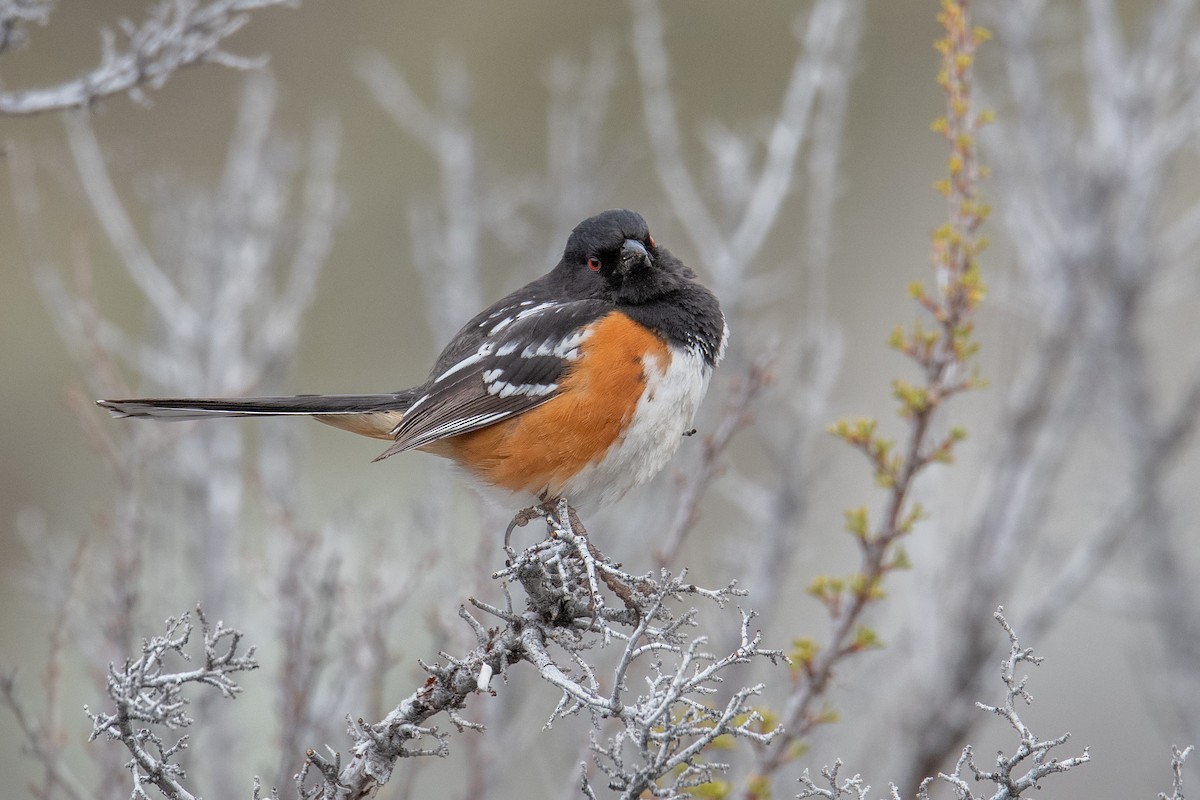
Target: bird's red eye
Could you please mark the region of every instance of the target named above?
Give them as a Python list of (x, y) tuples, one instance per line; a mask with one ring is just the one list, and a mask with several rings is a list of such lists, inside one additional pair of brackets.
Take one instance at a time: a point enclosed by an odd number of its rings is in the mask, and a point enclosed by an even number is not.
[(648, 236), (647, 241), (647, 245), (648, 243), (650, 249), (656, 248), (656, 244), (652, 236)]
[(601, 260), (594, 256), (587, 259), (587, 265), (589, 269), (594, 272), (601, 270)]

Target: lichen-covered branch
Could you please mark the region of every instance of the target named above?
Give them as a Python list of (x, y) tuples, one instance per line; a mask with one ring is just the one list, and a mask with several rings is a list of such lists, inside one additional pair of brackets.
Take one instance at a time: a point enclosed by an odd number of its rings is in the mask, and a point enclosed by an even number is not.
[[(1060, 759), (1050, 754), (1068, 741), (1070, 733), (1045, 740), (1034, 733), (1020, 715), (1020, 706), (1031, 704), (1033, 699), (1026, 689), (1028, 676), (1017, 674), (1021, 664), (1039, 665), (1043, 659), (1033, 655), (1033, 650), (1022, 645), (1000, 608), (993, 615), (1008, 636), (1010, 647), (1007, 657), (1001, 662), (1000, 677), (1005, 689), (1004, 699), (997, 705), (976, 703), (977, 708), (1000, 717), (1018, 735), (1017, 745), (998, 752), (993, 769), (981, 769), (975, 760), (973, 746), (964, 747), (953, 771), (926, 778), (916, 792), (917, 800), (929, 800), (931, 786), (938, 781), (950, 784), (957, 800), (1014, 800), (1030, 790), (1041, 788), (1041, 782), (1048, 776), (1067, 772), (1090, 761), (1087, 748), (1079, 755)], [(870, 788), (858, 774), (840, 781), (838, 775), (843, 763), (839, 760), (833, 766), (821, 769), (822, 782), (818, 785), (806, 770), (800, 779), (802, 789), (797, 798), (824, 798), (828, 800), (866, 800)], [(992, 784), (991, 793), (975, 794), (972, 783)], [(902, 791), (894, 784), (889, 784), (889, 798), (900, 800)]]
[[(752, 629), (753, 612), (741, 612), (740, 644), (727, 654), (710, 652), (707, 637), (688, 632), (697, 626), (698, 609), (675, 610), (679, 602), (692, 598), (722, 607), (743, 593), (734, 585), (708, 590), (664, 571), (635, 577), (594, 549), (565, 503), (545, 515), (551, 536), (520, 553), (510, 552), (510, 564), (494, 576), (504, 588), (503, 606), (472, 599), (472, 606), (495, 624), (489, 627), (463, 609), (460, 614), (474, 631), (477, 646), (460, 657), (444, 654), (438, 663), (423, 665), (430, 677), (380, 722), (351, 721), (349, 733), (353, 742), (346, 756), (309, 750), (298, 784), (301, 797), (343, 800), (366, 797), (391, 779), (399, 758), (447, 754), (447, 735), (426, 723), (441, 713), (456, 727), (479, 727), (458, 715), (473, 695), (495, 693), (491, 681), (521, 663), (529, 664), (561, 695), (547, 726), (583, 713), (591, 722), (592, 756), (608, 787), (624, 798), (674, 796), (710, 780), (726, 766), (709, 760), (705, 751), (719, 737), (737, 737), (767, 745), (779, 731), (762, 729), (762, 720), (749, 704), (763, 686), (744, 686), (714, 705), (708, 700), (734, 666), (762, 659), (778, 663), (783, 653), (761, 647), (761, 635)], [(584, 772), (584, 793), (594, 796), (595, 779)], [(524, 594), (523, 608), (513, 602), (514, 589)], [(614, 654), (611, 666), (601, 666), (604, 653)], [(615, 733), (605, 733), (610, 723), (617, 726)]]
[(132, 777), (132, 799), (149, 800), (147, 785), (155, 785), (169, 800), (193, 800), (197, 795), (185, 787), (186, 773), (173, 759), (188, 746), (186, 734), (170, 743), (157, 731), (175, 731), (187, 728), (195, 721), (185, 712), (190, 699), (184, 693), (190, 683), (214, 688), (224, 698), (233, 700), (242, 690), (233, 675), (259, 668), (253, 648), (241, 649), (242, 632), (225, 626), (221, 621), (211, 626), (200, 607), (195, 613), (201, 625), (202, 646), (199, 666), (189, 670), (176, 668), (174, 661), (192, 662), (188, 647), (195, 626), (190, 614), (168, 618), (164, 633), (144, 641), (139, 655), (120, 666), (110, 665), (107, 684), (112, 710), (93, 711), (85, 709), (93, 724), (90, 741), (102, 736), (121, 742), (133, 756), (127, 765)]
[(31, 24), (44, 25), (48, 22), (53, 9), (53, 0), (0, 0), (0, 56), (7, 50), (24, 45), (27, 38), (26, 27)]
[(1091, 760), (1086, 746), (1080, 755), (1061, 759), (1050, 756), (1051, 752), (1065, 744), (1070, 737), (1069, 732), (1047, 740), (1037, 736), (1022, 719), (1019, 712), (1019, 704), (1032, 704), (1033, 698), (1025, 689), (1029, 676), (1016, 674), (1020, 664), (1039, 665), (1043, 659), (1033, 655), (1032, 648), (1023, 648), (1000, 608), (993, 616), (1009, 636), (1010, 650), (1001, 667), (1001, 679), (1007, 689), (1000, 705), (976, 703), (977, 708), (1000, 716), (1019, 736), (1018, 744), (1009, 752), (1002, 750), (997, 755), (992, 769), (981, 769), (976, 763), (972, 746), (965, 746), (952, 774), (939, 773), (937, 777), (924, 779), (919, 789), (918, 800), (929, 800), (929, 787), (935, 779), (951, 784), (958, 800), (977, 800), (968, 780), (993, 784), (995, 788), (990, 800), (1006, 800), (1019, 797), (1027, 791), (1040, 788), (1040, 782), (1049, 775), (1064, 773)]
[(1160, 792), (1158, 796), (1159, 800), (1184, 800), (1184, 789), (1183, 770), (1184, 764), (1189, 755), (1194, 751), (1195, 747), (1191, 745), (1181, 750), (1178, 746), (1172, 747), (1172, 754), (1171, 765), (1173, 777), (1172, 784), (1172, 792), (1170, 796)]
[[(52, 86), (0, 91), (0, 114), (27, 115), (85, 107), (112, 95), (127, 94), (137, 101), (146, 102), (145, 89), (158, 90), (177, 70), (203, 63), (212, 63), (235, 69), (262, 67), (266, 60), (236, 55), (222, 48), (224, 41), (248, 23), (252, 12), (271, 6), (296, 6), (296, 0), (161, 0), (149, 8), (145, 19), (138, 24), (126, 19), (119, 21), (120, 35), (107, 28), (101, 30), (102, 51), (100, 64), (77, 78)], [(0, 0), (0, 52), (23, 39), (23, 25), (30, 23), (47, 24), (54, 3), (31, 0)]]

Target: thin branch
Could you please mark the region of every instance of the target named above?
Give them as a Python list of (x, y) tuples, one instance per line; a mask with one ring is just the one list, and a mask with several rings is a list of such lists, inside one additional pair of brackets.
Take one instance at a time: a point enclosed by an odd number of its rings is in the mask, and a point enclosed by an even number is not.
[[(110, 29), (102, 29), (102, 57), (98, 66), (75, 79), (53, 86), (13, 91), (0, 91), (0, 114), (27, 115), (87, 107), (102, 99), (128, 93), (134, 100), (145, 102), (144, 88), (159, 90), (177, 70), (205, 63), (210, 63), (241, 70), (262, 68), (266, 59), (237, 56), (223, 49), (223, 42), (248, 23), (252, 12), (272, 6), (296, 7), (298, 0), (161, 0), (150, 8), (145, 19), (138, 26), (127, 20), (121, 22), (121, 39)], [(44, 25), (49, 14), (50, 3), (15, 3), (10, 0), (0, 6), (0, 54), (9, 45), (20, 21), (32, 21)]]
[(947, 202), (948, 221), (933, 233), (934, 288), (930, 293), (918, 283), (909, 290), (937, 325), (927, 332), (918, 320), (908, 333), (898, 327), (890, 344), (918, 365), (924, 378), (920, 386), (896, 379), (892, 388), (907, 426), (905, 441), (899, 445), (879, 435), (875, 419), (842, 420), (829, 427), (830, 432), (864, 454), (871, 464), (876, 481), (887, 493), (880, 520), (871, 524), (866, 507), (846, 511), (846, 526), (859, 548), (859, 569), (847, 578), (817, 577), (807, 590), (827, 607), (830, 630), (823, 646), (809, 640), (799, 666), (797, 686), (786, 701), (781, 717), (784, 731), (777, 748), (759, 751), (747, 796), (755, 796), (754, 783), (771, 779), (791, 757), (792, 745), (810, 733), (825, 718), (814, 710), (846, 656), (878, 645), (874, 633), (861, 623), (867, 610), (883, 596), (882, 584), (888, 573), (908, 563), (899, 543), (925, 515), (922, 507), (912, 499), (916, 480), (933, 463), (950, 461), (964, 433), (952, 428), (946, 436), (934, 437), (932, 421), (947, 400), (977, 384), (972, 360), (978, 348), (972, 336), (974, 315), (984, 293), (977, 257), (985, 245), (977, 232), (988, 212), (979, 200), (979, 185), (983, 171), (976, 151), (976, 135), (984, 117), (973, 111), (971, 90), (974, 53), (985, 36), (971, 25), (966, 1), (944, 0), (939, 18), (947, 34), (937, 44), (943, 60), (938, 80), (946, 95), (946, 115), (933, 125), (948, 143), (947, 177), (938, 185)]
[(54, 8), (54, 0), (0, 0), (0, 55), (7, 50), (19, 48), (25, 44), (27, 39), (26, 26), (31, 24), (46, 25)]
[(187, 341), (196, 336), (201, 324), (196, 309), (184, 299), (179, 289), (159, 266), (139, 236), (126, 209), (115, 188), (88, 117), (84, 114), (69, 114), (64, 116), (70, 148), (84, 189), (110, 241), (120, 256), (130, 276), (161, 318), (172, 322)]
[(1194, 750), (1195, 746), (1189, 746), (1181, 750), (1178, 746), (1173, 746), (1171, 765), (1173, 775), (1172, 792), (1170, 796), (1160, 792), (1158, 796), (1159, 800), (1184, 800), (1184, 791), (1183, 768), (1186, 760)]
[(724, 471), (723, 455), (734, 437), (753, 422), (756, 403), (773, 379), (772, 358), (762, 357), (751, 364), (746, 374), (734, 382), (713, 431), (704, 436), (699, 465), (688, 473), (680, 482), (678, 498), (675, 502), (673, 515), (661, 537), (661, 543), (655, 556), (659, 568), (674, 564), (680, 548), (697, 521), (700, 501), (716, 478)]
[(61, 752), (47, 741), (47, 732), (44, 726), (31, 716), (21, 703), (16, 691), (16, 676), (11, 674), (0, 675), (0, 699), (13, 715), (18, 730), (26, 742), (32, 754), (44, 767), (46, 773), (45, 784), (47, 797), (52, 787), (61, 788), (71, 800), (93, 800), (93, 795), (62, 763)]
[[(689, 596), (703, 598), (721, 606), (741, 592), (732, 586), (709, 591), (665, 572), (640, 577), (627, 574), (584, 539), (578, 522), (564, 505), (550, 513), (548, 522), (554, 535), (511, 557), (509, 565), (494, 576), (506, 585), (519, 586), (528, 598), (523, 612), (472, 601), (501, 623), (492, 629), (465, 615), (478, 644), (458, 658), (443, 653), (440, 663), (424, 666), (430, 677), (377, 724), (353, 721), (349, 732), (354, 741), (346, 760), (309, 750), (305, 768), (321, 776), (321, 783), (303, 789), (302, 797), (363, 798), (391, 779), (398, 758), (448, 753), (448, 737), (426, 723), (443, 711), (459, 728), (480, 726), (457, 715), (472, 694), (492, 691), (493, 678), (524, 661), (562, 695), (547, 724), (586, 709), (596, 725), (606, 719), (619, 720), (622, 726), (612, 739), (592, 746), (597, 765), (623, 797), (634, 798), (665, 780), (675, 793), (707, 781), (724, 766), (702, 760), (703, 753), (717, 737), (727, 735), (767, 744), (779, 731), (760, 729), (761, 719), (748, 705), (762, 686), (742, 687), (718, 708), (703, 702), (730, 668), (758, 659), (781, 660), (781, 652), (761, 648), (761, 635), (750, 628), (753, 613), (743, 613), (739, 647), (722, 657), (705, 652), (706, 638), (685, 639), (683, 631), (694, 624), (695, 611), (674, 614), (668, 604)], [(620, 642), (621, 652), (603, 691), (598, 673), (581, 658), (582, 651)], [(646, 688), (635, 698), (623, 699), (636, 667), (647, 664)], [(609, 607), (604, 598), (609, 592), (625, 608)], [(432, 747), (412, 747), (423, 739), (434, 739)], [(559, 649), (575, 670), (560, 664)]]
[(232, 699), (243, 690), (231, 676), (259, 668), (252, 647), (240, 653), (242, 632), (225, 627), (219, 620), (214, 626), (209, 624), (201, 609), (195, 612), (202, 626), (202, 664), (192, 670), (170, 671), (166, 663), (171, 656), (187, 661), (191, 659), (187, 649), (194, 627), (189, 614), (167, 620), (165, 633), (144, 641), (140, 657), (126, 661), (122, 667), (109, 666), (108, 693), (115, 706), (113, 711), (93, 712), (84, 708), (94, 726), (89, 741), (101, 736), (120, 741), (133, 756), (128, 765), (132, 777), (133, 797), (150, 799), (145, 790), (146, 783), (154, 785), (170, 800), (195, 800), (196, 796), (184, 786), (185, 772), (173, 759), (187, 748), (187, 735), (170, 745), (155, 731), (155, 727), (173, 731), (188, 727), (194, 722), (184, 711), (188, 702), (183, 693), (186, 684), (195, 683), (215, 688), (223, 698)]

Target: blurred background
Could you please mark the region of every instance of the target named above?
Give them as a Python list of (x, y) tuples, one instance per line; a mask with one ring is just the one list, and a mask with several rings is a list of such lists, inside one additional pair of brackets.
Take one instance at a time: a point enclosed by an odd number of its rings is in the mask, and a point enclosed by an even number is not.
[[(847, 574), (857, 564), (842, 509), (883, 501), (863, 458), (823, 432), (836, 418), (867, 415), (902, 439), (890, 381), (917, 376), (886, 339), (920, 313), (905, 286), (932, 278), (929, 235), (947, 216), (933, 183), (945, 174), (947, 148), (929, 126), (942, 113), (934, 3), (477, 3), (356, 1), (264, 9), (224, 45), (235, 54), (270, 58), (259, 74), (204, 65), (178, 72), (143, 105), (117, 96), (82, 116), (0, 117), (0, 376), (1, 653), (29, 715), (51, 723), (63, 760), (95, 797), (124, 796), (121, 751), (92, 743), (81, 705), (103, 703), (102, 666), (199, 600), (258, 645), (264, 663), (233, 710), (198, 709), (257, 732), (224, 744), (199, 742), (191, 769), (206, 796), (248, 795), (250, 774), (287, 778), (306, 746), (342, 746), (343, 716), (384, 713), (422, 679), (416, 663), (464, 637), (452, 615), (465, 596), (487, 592), (509, 510), (478, 500), (463, 479), (423, 453), (371, 464), (379, 444), (299, 420), (132, 429), (88, 405), (98, 394), (339, 393), (390, 391), (420, 382), (446, 338), (480, 307), (552, 267), (573, 224), (607, 207), (641, 210), (656, 237), (720, 293), (731, 318), (732, 347), (698, 422), (711, 432), (759, 353), (771, 353), (775, 382), (762, 396), (665, 562), (713, 585), (740, 578), (776, 646), (826, 632), (826, 610), (803, 590), (819, 574)], [(878, 787), (950, 768), (966, 740), (987, 756), (1012, 740), (970, 704), (1000, 698), (995, 672), (1006, 642), (989, 615), (998, 604), (1046, 662), (1032, 677), (1030, 722), (1044, 738), (1071, 731), (1071, 755), (1088, 745), (1094, 762), (1054, 782), (1057, 797), (1151, 796), (1169, 786), (1170, 745), (1194, 742), (1200, 729), (1200, 610), (1195, 601), (1198, 366), (1200, 195), (1200, 17), (1188, 2), (977, 4), (995, 38), (979, 52), (980, 105), (997, 112), (981, 141), (991, 216), (982, 268), (991, 293), (978, 317), (981, 372), (991, 386), (953, 400), (937, 423), (969, 430), (958, 461), (924, 474), (917, 493), (931, 515), (907, 544), (914, 569), (888, 577), (889, 600), (869, 620), (886, 645), (846, 666), (826, 700), (840, 720), (820, 728), (775, 785), (787, 797), (799, 772), (840, 758)], [(580, 741), (538, 730), (557, 698), (518, 676), (481, 716), (493, 731), (455, 737), (451, 756), (385, 788), (381, 795), (572, 796)], [(6, 91), (66, 81), (100, 62), (100, 27), (145, 17), (145, 3), (63, 1), (27, 45), (0, 58)], [(704, 459), (690, 440), (660, 479), (588, 523), (593, 536), (635, 572), (651, 568), (675, 522), (673, 499)], [(10, 715), (0, 727), (0, 770), (16, 797), (46, 774)], [(148, 300), (142, 254), (179, 289)], [(517, 746), (532, 763), (520, 774), (500, 766)], [(763, 702), (784, 705), (789, 676), (780, 670), (775, 690)], [(276, 698), (280, 685), (314, 696)]]

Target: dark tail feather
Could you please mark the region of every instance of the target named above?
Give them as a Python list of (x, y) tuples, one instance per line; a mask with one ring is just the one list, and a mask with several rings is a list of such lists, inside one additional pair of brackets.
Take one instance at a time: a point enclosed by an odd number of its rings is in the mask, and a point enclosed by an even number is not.
[(390, 394), (358, 395), (304, 395), (285, 397), (230, 398), (143, 398), (124, 400), (101, 400), (96, 402), (116, 418), (131, 417), (167, 420), (180, 420), (219, 417), (286, 415), (356, 415), (394, 412), (401, 414), (413, 401), (413, 392), (407, 391)]

